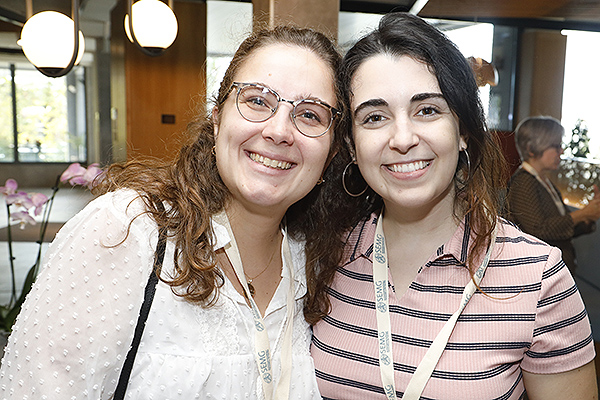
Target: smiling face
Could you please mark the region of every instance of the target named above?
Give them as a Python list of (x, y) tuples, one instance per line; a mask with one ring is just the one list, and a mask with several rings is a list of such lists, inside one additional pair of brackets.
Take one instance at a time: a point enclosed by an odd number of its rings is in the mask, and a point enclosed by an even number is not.
[[(322, 175), (333, 139), (333, 127), (325, 135), (315, 138), (306, 137), (295, 128), (290, 116), (293, 106), (286, 102), (281, 102), (275, 115), (263, 122), (250, 122), (242, 117), (236, 107), (236, 89), (234, 89), (220, 107), (214, 111), (215, 119), (216, 160), (220, 176), (231, 193), (235, 203), (253, 211), (283, 216), (288, 207), (308, 194)], [(313, 52), (297, 46), (281, 44), (272, 44), (254, 51), (243, 63), (233, 79), (237, 82), (257, 83), (276, 91), (281, 97), (289, 100), (318, 99), (334, 107), (336, 100), (334, 89), (333, 73), (328, 65)]]
[(427, 65), (408, 56), (393, 56), (381, 54), (366, 60), (357, 70), (351, 82), (352, 94), (351, 110), (353, 119), (353, 133), (356, 149), (357, 162), (363, 176), (373, 190), (383, 198), (387, 211), (408, 217), (417, 217), (439, 209), (443, 213), (452, 212), (454, 193), (453, 181), (458, 161), (459, 149), (466, 148), (466, 143), (459, 135), (459, 122), (442, 95), (437, 79), (429, 70)]

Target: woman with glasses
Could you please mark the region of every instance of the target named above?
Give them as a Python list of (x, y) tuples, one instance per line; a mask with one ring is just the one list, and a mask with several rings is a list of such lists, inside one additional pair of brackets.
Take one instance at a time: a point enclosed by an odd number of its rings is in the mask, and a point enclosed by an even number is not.
[(549, 174), (558, 169), (561, 159), (564, 128), (559, 121), (551, 117), (538, 116), (524, 119), (517, 127), (515, 134), (515, 140), (522, 163), (510, 180), (507, 200), (508, 218), (516, 224), (524, 231), (537, 237), (562, 250), (562, 257), (570, 271), (574, 274), (577, 264), (572, 239), (582, 234), (594, 232), (596, 225), (596, 221), (600, 216), (600, 194), (595, 186), (595, 197), (583, 208), (571, 212), (564, 204), (561, 193), (550, 181)]
[[(189, 126), (190, 144), (183, 146), (175, 162), (135, 161), (110, 167), (98, 189), (106, 192), (65, 225), (49, 249), (43, 269), (18, 318), (7, 347), (0, 375), (0, 398), (122, 399), (124, 381), (127, 399), (320, 399), (309, 350), (311, 331), (302, 314), (302, 299), (306, 292), (305, 259), (327, 251), (331, 235), (321, 229), (322, 193), (330, 162), (339, 145), (335, 127), (340, 102), (335, 79), (340, 58), (333, 44), (323, 35), (308, 29), (282, 27), (255, 32), (241, 44), (224, 76), (210, 118), (200, 118)], [(155, 270), (159, 270), (159, 284), (148, 283)], [(153, 301), (144, 298), (155, 287)], [(132, 364), (129, 376), (121, 374)]]
[(499, 189), (503, 183), (503, 157), (493, 135), (485, 127), (484, 115), (473, 73), (464, 56), (445, 35), (421, 19), (410, 14), (394, 13), (382, 17), (378, 28), (357, 42), (345, 55), (341, 69), (342, 86), (349, 109), (347, 139), (350, 155), (346, 169), (340, 170), (340, 188), (349, 194), (340, 215), (355, 215), (355, 224), (342, 236), (346, 246), (340, 254), (333, 248), (329, 259), (319, 260), (316, 277), (308, 277), (320, 285), (311, 295), (305, 313), (314, 324), (312, 350), (320, 392), (325, 399), (373, 399), (504, 400), (531, 399), (597, 399), (593, 338), (585, 309), (572, 277), (561, 259), (559, 250), (521, 231), (498, 217)]

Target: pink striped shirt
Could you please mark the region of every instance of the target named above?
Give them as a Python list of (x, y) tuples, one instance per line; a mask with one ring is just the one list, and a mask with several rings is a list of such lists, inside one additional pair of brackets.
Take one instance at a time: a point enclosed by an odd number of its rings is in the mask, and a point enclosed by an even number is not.
[[(561, 259), (560, 251), (521, 231), (501, 220), (498, 235), (490, 263), (481, 284), (484, 294), (477, 291), (461, 315), (445, 350), (421, 398), (455, 400), (520, 399), (524, 392), (522, 370), (534, 373), (548, 374), (569, 371), (590, 362), (595, 355), (590, 325), (585, 308), (574, 281)], [(378, 363), (378, 346), (372, 275), (372, 253), (376, 219), (375, 215), (352, 230), (347, 243), (348, 258), (337, 271), (329, 293), (332, 305), (331, 313), (315, 326), (311, 351), (314, 359), (320, 392), (325, 399), (384, 399)], [(450, 240), (438, 249), (421, 269), (405, 294), (399, 299), (394, 295), (392, 278), (390, 274), (390, 309), (396, 389), (399, 398), (427, 349), (446, 321), (457, 308), (464, 288), (470, 278), (467, 270), (458, 263), (466, 261), (466, 250), (470, 239), (462, 224)]]

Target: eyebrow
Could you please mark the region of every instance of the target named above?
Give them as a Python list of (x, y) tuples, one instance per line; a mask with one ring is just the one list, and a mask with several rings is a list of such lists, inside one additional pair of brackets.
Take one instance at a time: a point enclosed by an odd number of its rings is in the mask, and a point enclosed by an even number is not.
[(387, 106), (388, 102), (383, 99), (379, 98), (375, 99), (371, 99), (366, 101), (362, 103), (354, 110), (353, 117), (356, 117), (359, 112), (364, 109), (370, 107)]
[[(315, 96), (307, 94), (303, 94), (303, 95), (294, 96), (297, 98), (291, 99), (286, 99), (291, 101), (310, 100), (317, 101), (320, 103), (332, 108), (336, 107), (332, 106), (327, 102)], [(279, 94), (279, 96), (285, 99), (285, 97), (280, 95), (280, 90), (275, 89), (264, 83), (258, 82), (252, 82), (250, 83), (257, 84), (273, 91), (278, 94)]]
[[(371, 99), (364, 102), (359, 105), (354, 112), (353, 115), (355, 118), (359, 112), (364, 109), (370, 107), (388, 106), (389, 105), (387, 101), (381, 98), (377, 98), (375, 99)], [(432, 92), (427, 92), (425, 93), (419, 93), (412, 96), (410, 100), (411, 103), (422, 101), (429, 99), (436, 98), (440, 98), (446, 100), (442, 93)]]
[(420, 93), (416, 94), (411, 98), (411, 102), (416, 102), (425, 100), (433, 98), (440, 98), (445, 100), (445, 98), (442, 93), (433, 92), (427, 93)]

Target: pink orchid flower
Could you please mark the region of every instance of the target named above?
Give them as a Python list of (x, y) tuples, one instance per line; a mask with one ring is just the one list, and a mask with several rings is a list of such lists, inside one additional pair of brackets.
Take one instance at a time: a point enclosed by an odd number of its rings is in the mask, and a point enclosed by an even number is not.
[(73, 163), (65, 170), (61, 176), (60, 181), (63, 182), (67, 182), (73, 186), (78, 185), (87, 186), (90, 190), (93, 187), (96, 177), (102, 173), (102, 169), (99, 168), (99, 164), (95, 163), (87, 167), (87, 169), (82, 167), (79, 163)]
[(31, 217), (29, 213), (25, 211), (19, 211), (17, 212), (11, 213), (11, 220), (19, 222), (20, 228), (20, 229), (24, 229), (26, 224), (28, 224), (35, 225), (36, 223), (33, 217)]
[(44, 204), (47, 202), (48, 198), (46, 195), (39, 193), (30, 193), (29, 196), (32, 203), (35, 208), (34, 213), (36, 216), (40, 215), (43, 209)]
[(0, 193), (7, 195), (15, 194), (18, 186), (17, 181), (11, 178), (6, 180), (5, 186), (0, 187)]
[(6, 197), (6, 204), (24, 208), (26, 210), (31, 209), (29, 208), (34, 207), (34, 203), (32, 201), (29, 197), (28, 193), (21, 191), (21, 192), (10, 194)]
[(86, 169), (82, 167), (79, 163), (72, 163), (62, 174), (60, 178), (60, 182), (64, 183), (68, 182), (72, 184), (73, 185), (70, 180), (74, 177), (81, 176), (86, 172)]

